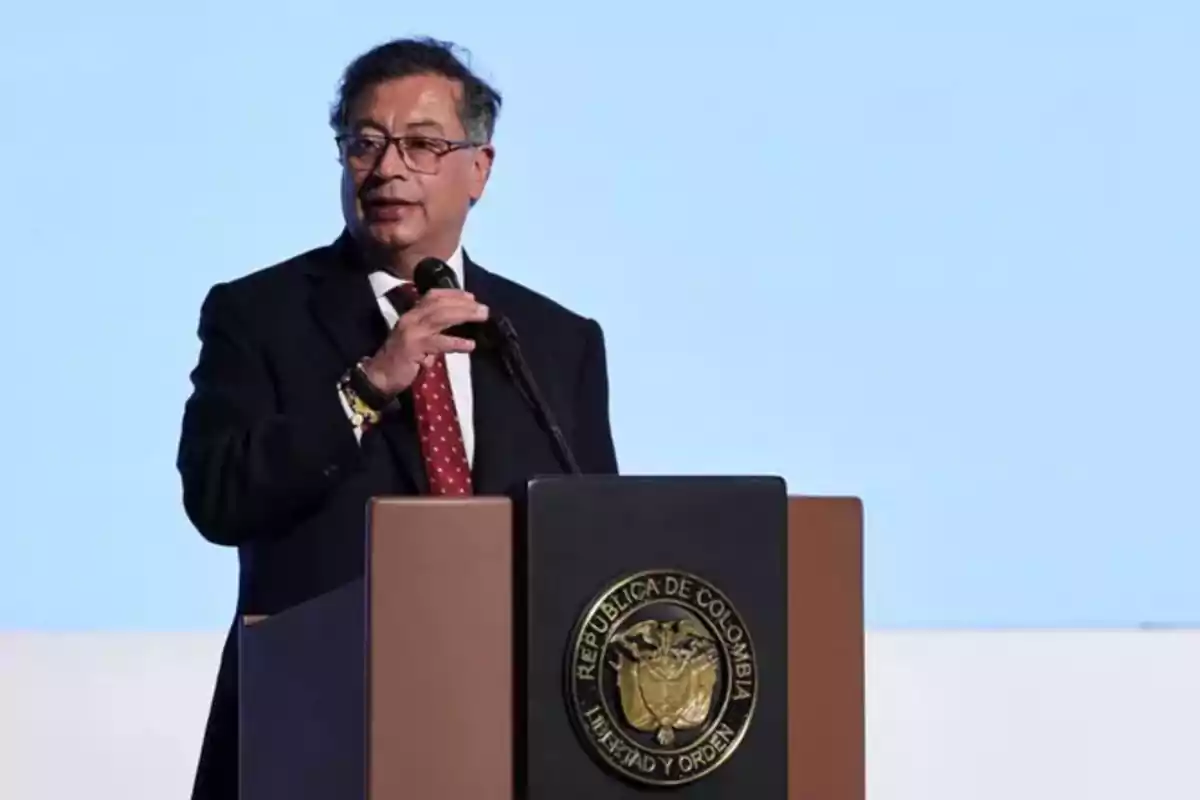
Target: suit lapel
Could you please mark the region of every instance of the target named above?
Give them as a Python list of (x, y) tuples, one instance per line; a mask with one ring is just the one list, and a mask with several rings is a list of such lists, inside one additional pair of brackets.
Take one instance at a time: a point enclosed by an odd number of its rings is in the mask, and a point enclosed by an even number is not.
[(472, 479), (476, 494), (502, 494), (507, 488), (506, 467), (511, 467), (516, 452), (512, 438), (512, 412), (509, 401), (510, 386), (509, 379), (496, 354), (478, 353), (471, 356), (471, 372), (473, 399), (473, 422), (475, 434), (475, 455), (472, 467)]
[[(374, 353), (386, 338), (387, 328), (370, 285), (365, 267), (358, 261), (348, 234), (344, 233), (330, 248), (332, 257), (318, 272), (319, 285), (313, 293), (312, 311), (318, 323), (335, 345), (347, 366)], [(404, 393), (399, 412), (386, 415), (381, 430), (397, 460), (421, 494), (428, 491), (428, 485), (412, 415), (410, 394)]]
[[(386, 336), (386, 324), (380, 314), (366, 274), (345, 258), (335, 256), (336, 263), (331, 263), (318, 275), (319, 285), (313, 293), (312, 310), (317, 322), (330, 338), (348, 363), (353, 363), (375, 351)], [(339, 241), (334, 250), (346, 249)]]
[[(522, 399), (498, 354), (486, 348), (479, 348), (470, 356), (473, 400), (473, 421), (475, 433), (475, 456), (471, 472), (476, 494), (501, 494), (510, 490), (518, 464), (521, 434), (517, 424), (525, 412)], [(491, 276), (464, 256), (464, 285), (482, 303), (500, 311)]]

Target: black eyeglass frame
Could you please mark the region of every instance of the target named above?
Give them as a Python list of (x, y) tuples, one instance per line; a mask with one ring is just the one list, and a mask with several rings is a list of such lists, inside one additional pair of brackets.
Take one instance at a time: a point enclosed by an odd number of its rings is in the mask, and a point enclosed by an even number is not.
[[(354, 165), (358, 169), (374, 172), (385, 157), (389, 148), (395, 146), (404, 164), (412, 171), (422, 174), (436, 174), (443, 158), (455, 151), (482, 146), (473, 140), (458, 140), (420, 134), (406, 134), (395, 136), (376, 131), (360, 131), (339, 133), (335, 139), (342, 157), (353, 162), (355, 157), (347, 153), (346, 143), (355, 140), (371, 140), (381, 143), (378, 153), (374, 155), (369, 164), (364, 161)], [(436, 161), (432, 169), (425, 169), (415, 165), (407, 145), (415, 141), (437, 145), (433, 151)]]

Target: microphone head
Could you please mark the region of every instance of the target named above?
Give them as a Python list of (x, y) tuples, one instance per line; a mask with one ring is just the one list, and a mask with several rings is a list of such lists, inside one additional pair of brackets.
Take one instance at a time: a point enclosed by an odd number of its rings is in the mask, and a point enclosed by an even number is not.
[(452, 269), (443, 261), (434, 257), (428, 257), (421, 260), (415, 267), (413, 279), (419, 293), (423, 295), (433, 288), (450, 289), (459, 289), (458, 281)]

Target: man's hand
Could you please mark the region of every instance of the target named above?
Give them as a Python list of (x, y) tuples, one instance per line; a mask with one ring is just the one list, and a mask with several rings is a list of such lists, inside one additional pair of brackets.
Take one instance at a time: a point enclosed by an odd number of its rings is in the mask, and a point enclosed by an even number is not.
[(470, 353), (476, 345), (473, 341), (444, 334), (445, 329), (467, 322), (481, 322), (487, 319), (488, 309), (477, 302), (472, 294), (461, 290), (433, 289), (423, 295), (415, 306), (401, 316), (378, 352), (363, 363), (363, 369), (369, 381), (381, 391), (389, 395), (395, 395), (407, 389), (415, 379), (421, 367), (430, 365), (438, 355), (450, 352)]

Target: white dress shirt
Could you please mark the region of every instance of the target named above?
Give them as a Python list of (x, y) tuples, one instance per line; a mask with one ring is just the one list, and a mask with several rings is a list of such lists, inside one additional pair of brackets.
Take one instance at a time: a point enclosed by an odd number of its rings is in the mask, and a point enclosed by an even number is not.
[[(473, 402), (469, 353), (447, 353), (446, 358), (450, 384), (462, 432), (468, 464), (473, 464), (474, 449)], [(370, 273), (369, 280), (381, 312), (390, 331), (398, 321), (399, 314), (385, 295), (394, 288), (409, 282), (396, 276), (389, 272), (380, 270)], [(454, 273), (460, 286), (465, 286), (463, 267), (463, 252), (461, 244), (446, 262)], [(349, 408), (343, 403), (349, 415)]]

